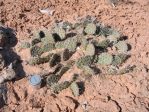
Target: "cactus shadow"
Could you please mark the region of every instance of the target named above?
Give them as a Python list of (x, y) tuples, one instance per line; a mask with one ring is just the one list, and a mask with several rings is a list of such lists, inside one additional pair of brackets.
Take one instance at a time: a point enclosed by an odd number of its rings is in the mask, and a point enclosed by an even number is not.
[(81, 96), (84, 92), (85, 91), (85, 87), (84, 82), (80, 81), (82, 82), (77, 82), (78, 85), (80, 89), (79, 93), (80, 93)]
[(121, 38), (120, 36), (120, 41), (127, 40), (128, 38), (128, 36), (122, 36)]
[(67, 34), (66, 37), (66, 38), (70, 38), (76, 36), (77, 34), (78, 33), (71, 32)]
[(127, 44), (128, 48), (128, 50), (129, 52), (132, 48), (130, 44)]

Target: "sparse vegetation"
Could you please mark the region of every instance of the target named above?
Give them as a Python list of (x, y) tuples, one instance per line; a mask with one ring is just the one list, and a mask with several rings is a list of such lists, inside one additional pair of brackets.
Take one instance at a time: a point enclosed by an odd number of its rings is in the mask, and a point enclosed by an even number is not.
[[(128, 45), (125, 41), (120, 39), (122, 35), (121, 33), (110, 27), (104, 26), (100, 24), (96, 21), (96, 23), (94, 20), (86, 18), (83, 22), (77, 23), (73, 26), (71, 23), (64, 25), (65, 21), (62, 26), (57, 23), (57, 24), (53, 29), (53, 26), (51, 32), (46, 29), (43, 30), (39, 32), (40, 34), (36, 34), (34, 35), (39, 35), (31, 41), (31, 45), (32, 45), (30, 49), (32, 57), (29, 61), (31, 65), (41, 64), (49, 62), (49, 67), (54, 67), (61, 63), (62, 66), (56, 72), (51, 74), (47, 79), (47, 84), (51, 89), (54, 93), (58, 93), (62, 90), (67, 88), (71, 85), (71, 88), (74, 95), (77, 96), (79, 95), (77, 85), (74, 83), (71, 84), (71, 82), (67, 81), (60, 83), (59, 82), (60, 79), (63, 75), (66, 72), (72, 67), (75, 65), (78, 69), (82, 70), (82, 73), (88, 75), (93, 75), (96, 73), (92, 66), (96, 67), (101, 66), (108, 67), (113, 66), (115, 66), (104, 73), (111, 74), (123, 74), (131, 71), (129, 71), (125, 72), (125, 69), (114, 69), (125, 62), (128, 58), (127, 52), (128, 50)], [(80, 48), (82, 52), (82, 55), (76, 59), (70, 59), (73, 54), (77, 52), (77, 48)], [(111, 48), (114, 47), (117, 49), (117, 53), (108, 52), (108, 48)], [(43, 57), (40, 55), (49, 51), (49, 55)], [(71, 35), (74, 33), (76, 35)], [(72, 25), (69, 27), (67, 26)]]

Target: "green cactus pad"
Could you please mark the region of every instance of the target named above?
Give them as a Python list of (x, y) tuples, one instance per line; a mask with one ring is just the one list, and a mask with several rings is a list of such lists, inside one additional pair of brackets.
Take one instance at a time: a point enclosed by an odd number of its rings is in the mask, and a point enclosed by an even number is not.
[(96, 32), (96, 25), (93, 23), (88, 23), (85, 28), (84, 31), (86, 34), (95, 34)]
[(88, 55), (93, 56), (95, 53), (95, 46), (94, 45), (90, 43), (91, 44), (88, 44), (85, 50), (85, 55)]
[(57, 54), (53, 54), (49, 61), (49, 66), (52, 67), (53, 67), (59, 63), (60, 61), (61, 60), (59, 55)]
[(81, 46), (83, 49), (87, 49), (86, 48), (89, 43), (86, 38), (82, 38), (81, 42)]
[(117, 31), (113, 30), (112, 34), (108, 36), (107, 37), (110, 42), (110, 43), (115, 44), (117, 43), (121, 36), (121, 34)]
[(85, 74), (94, 75), (95, 73), (95, 72), (91, 67), (87, 66), (83, 66), (82, 68)]
[(93, 57), (91, 56), (85, 56), (80, 58), (76, 61), (76, 65), (78, 68), (82, 68), (83, 66), (87, 66), (92, 64), (93, 60)]
[(103, 65), (110, 65), (111, 64), (113, 60), (113, 56), (111, 54), (105, 53), (103, 53), (99, 55), (98, 58), (98, 62), (96, 63)]
[(46, 80), (48, 88), (49, 87), (50, 87), (59, 81), (61, 77), (54, 74), (52, 74), (48, 76)]
[(43, 44), (42, 46), (42, 50), (43, 52), (47, 52), (55, 49), (55, 44), (53, 43), (46, 43), (48, 44)]
[(64, 40), (66, 41), (57, 42), (55, 45), (56, 48), (59, 49), (64, 48), (65, 49), (69, 49), (69, 50), (74, 52), (75, 51), (77, 46), (77, 42), (75, 40), (74, 42), (71, 38), (69, 39)]
[(98, 47), (105, 49), (106, 48), (110, 45), (110, 41), (107, 39), (104, 40), (100, 42), (95, 42), (95, 46)]
[(41, 39), (39, 38), (34, 38), (31, 42), (32, 47), (33, 46), (36, 45), (36, 44), (41, 42)]
[(54, 33), (56, 33), (60, 38), (62, 40), (66, 38), (66, 33), (64, 29), (63, 28), (55, 27), (54, 29)]
[(65, 81), (61, 83), (57, 83), (51, 86), (52, 93), (53, 92), (57, 94), (61, 91), (68, 88), (70, 86), (71, 82), (67, 81)]
[(70, 86), (70, 88), (74, 96), (79, 96), (80, 94), (79, 87), (77, 83), (75, 82), (73, 82)]
[(55, 40), (53, 35), (51, 34), (48, 35), (40, 40), (42, 41), (40, 42), (43, 42), (45, 44), (51, 43), (55, 43)]
[(119, 52), (126, 53), (128, 50), (128, 46), (126, 42), (124, 41), (120, 41), (116, 44), (115, 45), (115, 46)]
[(53, 54), (54, 53), (51, 53), (46, 56), (42, 57), (33, 57), (29, 60), (29, 64), (32, 65), (40, 64), (45, 63), (49, 61)]
[(36, 46), (32, 46), (30, 50), (31, 56), (35, 57), (36, 56), (40, 56), (43, 52), (41, 48), (35, 45)]
[(120, 53), (122, 54), (115, 55), (113, 60), (112, 65), (119, 65), (123, 63), (124, 61), (125, 63), (125, 61), (128, 57), (128, 55), (124, 54)]

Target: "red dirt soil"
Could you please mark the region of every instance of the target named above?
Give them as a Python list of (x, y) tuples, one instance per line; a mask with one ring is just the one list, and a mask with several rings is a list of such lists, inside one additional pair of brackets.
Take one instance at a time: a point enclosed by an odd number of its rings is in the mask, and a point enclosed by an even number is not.
[[(45, 86), (39, 90), (34, 90), (29, 86), (27, 77), (22, 79), (14, 82), (7, 82), (8, 92), (8, 104), (1, 109), (0, 112), (148, 112), (149, 110), (149, 67), (149, 0), (124, 0), (118, 3), (114, 9), (106, 0), (0, 0), (0, 21), (4, 22), (4, 25), (13, 28), (17, 32), (18, 44), (14, 47), (14, 51), (20, 56), (22, 60), (28, 60), (30, 56), (28, 50), (23, 50), (19, 51), (18, 48), (19, 43), (24, 40), (29, 40), (31, 34), (33, 30), (38, 29), (42, 27), (50, 27), (52, 23), (56, 20), (61, 20), (73, 22), (77, 21), (77, 19), (90, 15), (96, 17), (100, 21), (117, 29), (125, 35), (129, 37), (127, 41), (132, 47), (130, 53), (131, 57), (124, 65), (136, 65), (137, 67), (135, 71), (124, 75), (114, 76), (93, 76), (89, 81), (85, 81), (85, 90), (83, 94), (78, 97), (74, 97), (69, 89), (63, 90), (60, 94), (56, 95), (52, 95), (50, 91)], [(32, 67), (23, 63), (23, 67), (26, 74), (38, 73), (42, 71), (43, 69), (42, 65), (38, 66)], [(51, 16), (40, 13), (38, 9), (43, 9), (45, 8), (49, 8), (56, 11)]]

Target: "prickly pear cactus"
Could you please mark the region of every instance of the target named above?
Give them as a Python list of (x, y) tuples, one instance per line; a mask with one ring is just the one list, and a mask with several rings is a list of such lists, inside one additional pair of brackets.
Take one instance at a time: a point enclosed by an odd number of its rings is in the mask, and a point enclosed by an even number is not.
[(112, 65), (119, 65), (123, 63), (128, 57), (128, 55), (124, 54), (120, 53), (122, 54), (119, 54), (115, 55), (113, 60)]
[(57, 93), (57, 94), (61, 91), (68, 88), (70, 86), (71, 82), (67, 81), (65, 81), (61, 83), (56, 83), (51, 86), (51, 88), (52, 92)]
[(51, 74), (47, 77), (46, 82), (48, 87), (50, 87), (59, 81), (61, 77), (54, 74)]
[(98, 47), (105, 49), (110, 45), (110, 41), (107, 39), (104, 40), (100, 42), (95, 42), (95, 46)]
[(71, 51), (75, 51), (77, 46), (77, 42), (76, 42), (71, 39), (67, 39), (67, 40), (55, 43), (57, 44), (54, 46), (58, 49), (64, 48), (65, 49), (69, 49)]
[(88, 44), (85, 50), (85, 55), (90, 55), (91, 56), (95, 55), (95, 46), (91, 43), (89, 44)]
[(55, 40), (53, 35), (51, 34), (47, 35), (46, 37), (42, 38), (41, 37), (41, 42), (43, 42), (45, 44), (51, 43), (55, 43)]
[(96, 33), (96, 25), (93, 23), (88, 23), (85, 28), (84, 31), (86, 34), (91, 34), (89, 35), (94, 34)]
[[(47, 84), (51, 89), (54, 93), (58, 93), (64, 89), (68, 88), (71, 84), (71, 89), (75, 97), (80, 95), (79, 87), (77, 83), (76, 82), (78, 78), (74, 77), (71, 81), (67, 81), (60, 83), (59, 82), (59, 81), (63, 75), (64, 74), (72, 70), (76, 67), (81, 70), (84, 75), (82, 76), (85, 78), (89, 78), (93, 75), (99, 73), (99, 72), (105, 74), (123, 74), (128, 72), (130, 68), (120, 69), (119, 68), (124, 61), (128, 58), (126, 54), (128, 50), (128, 45), (124, 42), (126, 41), (121, 41), (121, 34), (117, 31), (109, 26), (105, 26), (94, 18), (93, 18), (89, 16), (85, 19), (81, 19), (80, 22), (79, 22), (74, 25), (67, 22), (56, 22), (56, 26), (52, 27), (51, 29), (53, 28), (52, 32), (50, 32), (46, 29), (40, 29), (37, 34), (32, 41), (31, 44), (32, 45), (30, 49), (32, 57), (29, 61), (29, 64), (33, 65), (46, 63), (48, 62), (52, 70), (52, 74), (51, 75), (47, 77)], [(115, 49), (112, 48), (116, 47), (119, 52), (115, 54)], [(92, 68), (96, 66), (94, 65), (98, 65), (101, 67), (99, 68)], [(51, 54), (45, 57), (47, 51)], [(102, 68), (102, 70), (99, 69)]]
[(82, 68), (83, 66), (87, 66), (92, 64), (93, 60), (93, 57), (91, 56), (85, 56), (80, 58), (76, 61), (76, 65), (78, 68)]
[(43, 52), (43, 50), (39, 47), (35, 45), (36, 46), (32, 46), (30, 50), (31, 56), (35, 57), (36, 56), (40, 56)]
[(95, 73), (95, 72), (91, 67), (87, 66), (83, 66), (82, 68), (85, 74), (94, 75)]
[(74, 96), (79, 96), (80, 94), (79, 87), (77, 83), (75, 82), (73, 82), (70, 86), (70, 88)]
[(62, 40), (66, 38), (66, 33), (64, 29), (63, 28), (55, 27), (54, 29), (54, 33), (56, 33), (60, 38)]
[(107, 53), (103, 53), (99, 55), (98, 58), (98, 62), (96, 63), (103, 65), (110, 65), (111, 64), (113, 60), (113, 56), (111, 54)]
[(39, 38), (34, 38), (33, 40), (32, 38), (31, 44), (32, 46), (36, 45), (36, 44), (41, 42), (41, 39)]
[(83, 49), (87, 49), (86, 48), (89, 43), (86, 38), (82, 38), (81, 41), (81, 46)]
[(43, 44), (42, 49), (43, 52), (46, 52), (51, 51), (55, 49), (55, 44), (53, 43), (46, 43), (48, 44)]
[(42, 57), (33, 57), (29, 60), (29, 64), (32, 65), (40, 64), (45, 63), (49, 61), (53, 54), (54, 53), (50, 53), (46, 56)]
[(128, 46), (126, 42), (124, 41), (119, 41), (116, 45), (115, 43), (115, 47), (119, 50), (118, 51), (122, 53), (126, 53), (128, 50)]

